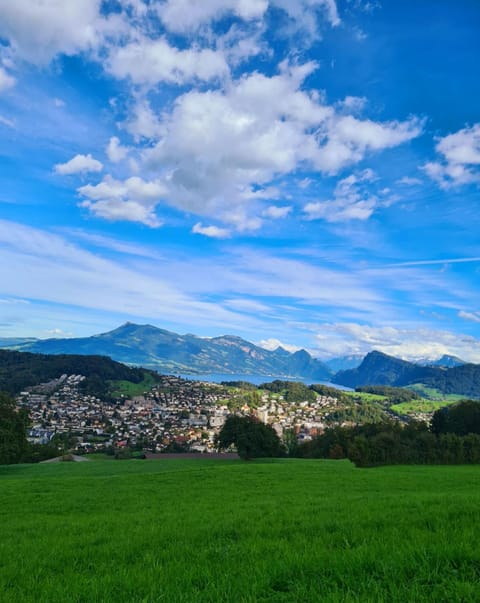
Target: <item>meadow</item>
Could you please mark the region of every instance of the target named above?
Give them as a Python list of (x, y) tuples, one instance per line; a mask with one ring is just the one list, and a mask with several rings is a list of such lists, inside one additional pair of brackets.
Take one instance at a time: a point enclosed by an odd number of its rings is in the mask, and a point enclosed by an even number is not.
[(260, 461), (167, 459), (146, 461), (100, 461), (0, 467), (0, 600), (4, 603), (157, 603), (250, 603), (447, 602), (478, 602), (480, 586), (480, 487), (480, 466), (404, 466), (358, 469), (347, 461), (278, 459)]

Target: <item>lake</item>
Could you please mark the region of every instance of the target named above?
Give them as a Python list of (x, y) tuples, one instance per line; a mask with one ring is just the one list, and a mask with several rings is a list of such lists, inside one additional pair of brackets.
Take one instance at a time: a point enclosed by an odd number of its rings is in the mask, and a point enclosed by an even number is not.
[(258, 385), (276, 380), (284, 380), (301, 382), (307, 385), (316, 384), (321, 384), (341, 390), (351, 391), (351, 388), (325, 381), (314, 380), (310, 378), (275, 376), (256, 375), (246, 374), (223, 374), (219, 373), (197, 374), (189, 374), (179, 373), (178, 375), (185, 379), (210, 382), (215, 383), (219, 383), (223, 381), (246, 381), (258, 386)]

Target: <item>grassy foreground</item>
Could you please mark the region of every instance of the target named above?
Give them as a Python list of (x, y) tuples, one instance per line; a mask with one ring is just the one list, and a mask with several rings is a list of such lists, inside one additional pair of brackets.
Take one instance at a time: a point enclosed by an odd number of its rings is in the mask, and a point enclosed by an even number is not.
[(190, 603), (375, 602), (472, 602), (480, 600), (480, 466), (438, 467), (393, 467), (358, 470), (346, 461), (275, 460), (257, 461), (170, 460), (102, 462), (0, 467), (0, 600), (4, 603), (186, 602)]

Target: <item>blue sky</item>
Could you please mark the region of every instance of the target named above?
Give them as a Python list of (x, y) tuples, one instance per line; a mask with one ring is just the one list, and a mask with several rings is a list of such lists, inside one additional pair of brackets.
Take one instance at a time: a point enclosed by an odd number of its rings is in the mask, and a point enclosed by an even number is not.
[(41, 0), (0, 0), (0, 336), (82, 336), (107, 331), (128, 320), (205, 336), (233, 333), (272, 348), (279, 344), (305, 348), (322, 358), (377, 349), (407, 358), (438, 357), (447, 352), (480, 363), (480, 116), (479, 111), (480, 5), (474, 0), (423, 2), (378, 2), (374, 0)]

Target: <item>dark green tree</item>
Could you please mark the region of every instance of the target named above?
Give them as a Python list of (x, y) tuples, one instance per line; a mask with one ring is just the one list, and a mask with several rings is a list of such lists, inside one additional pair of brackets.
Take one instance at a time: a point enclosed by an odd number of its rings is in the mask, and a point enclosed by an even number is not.
[(26, 437), (26, 432), (28, 425), (28, 412), (25, 410), (17, 410), (13, 399), (7, 394), (0, 392), (0, 464), (11, 464), (20, 462), (27, 449), (28, 445)]
[(294, 428), (291, 428), (284, 431), (283, 438), (283, 442), (287, 456), (292, 457), (297, 456), (298, 448), (299, 448), (298, 443), (297, 435)]
[(234, 444), (240, 457), (246, 460), (263, 457), (273, 457), (282, 456), (283, 452), (281, 441), (274, 429), (269, 425), (264, 424), (254, 417), (249, 416), (245, 417), (230, 415), (216, 438), (216, 444), (218, 449), (225, 449)]
[(480, 434), (480, 401), (468, 400), (463, 400), (453, 405), (441, 409), (435, 412), (432, 418), (431, 426), (432, 432), (438, 435), (446, 433), (453, 433), (457, 435), (464, 436), (470, 433)]

